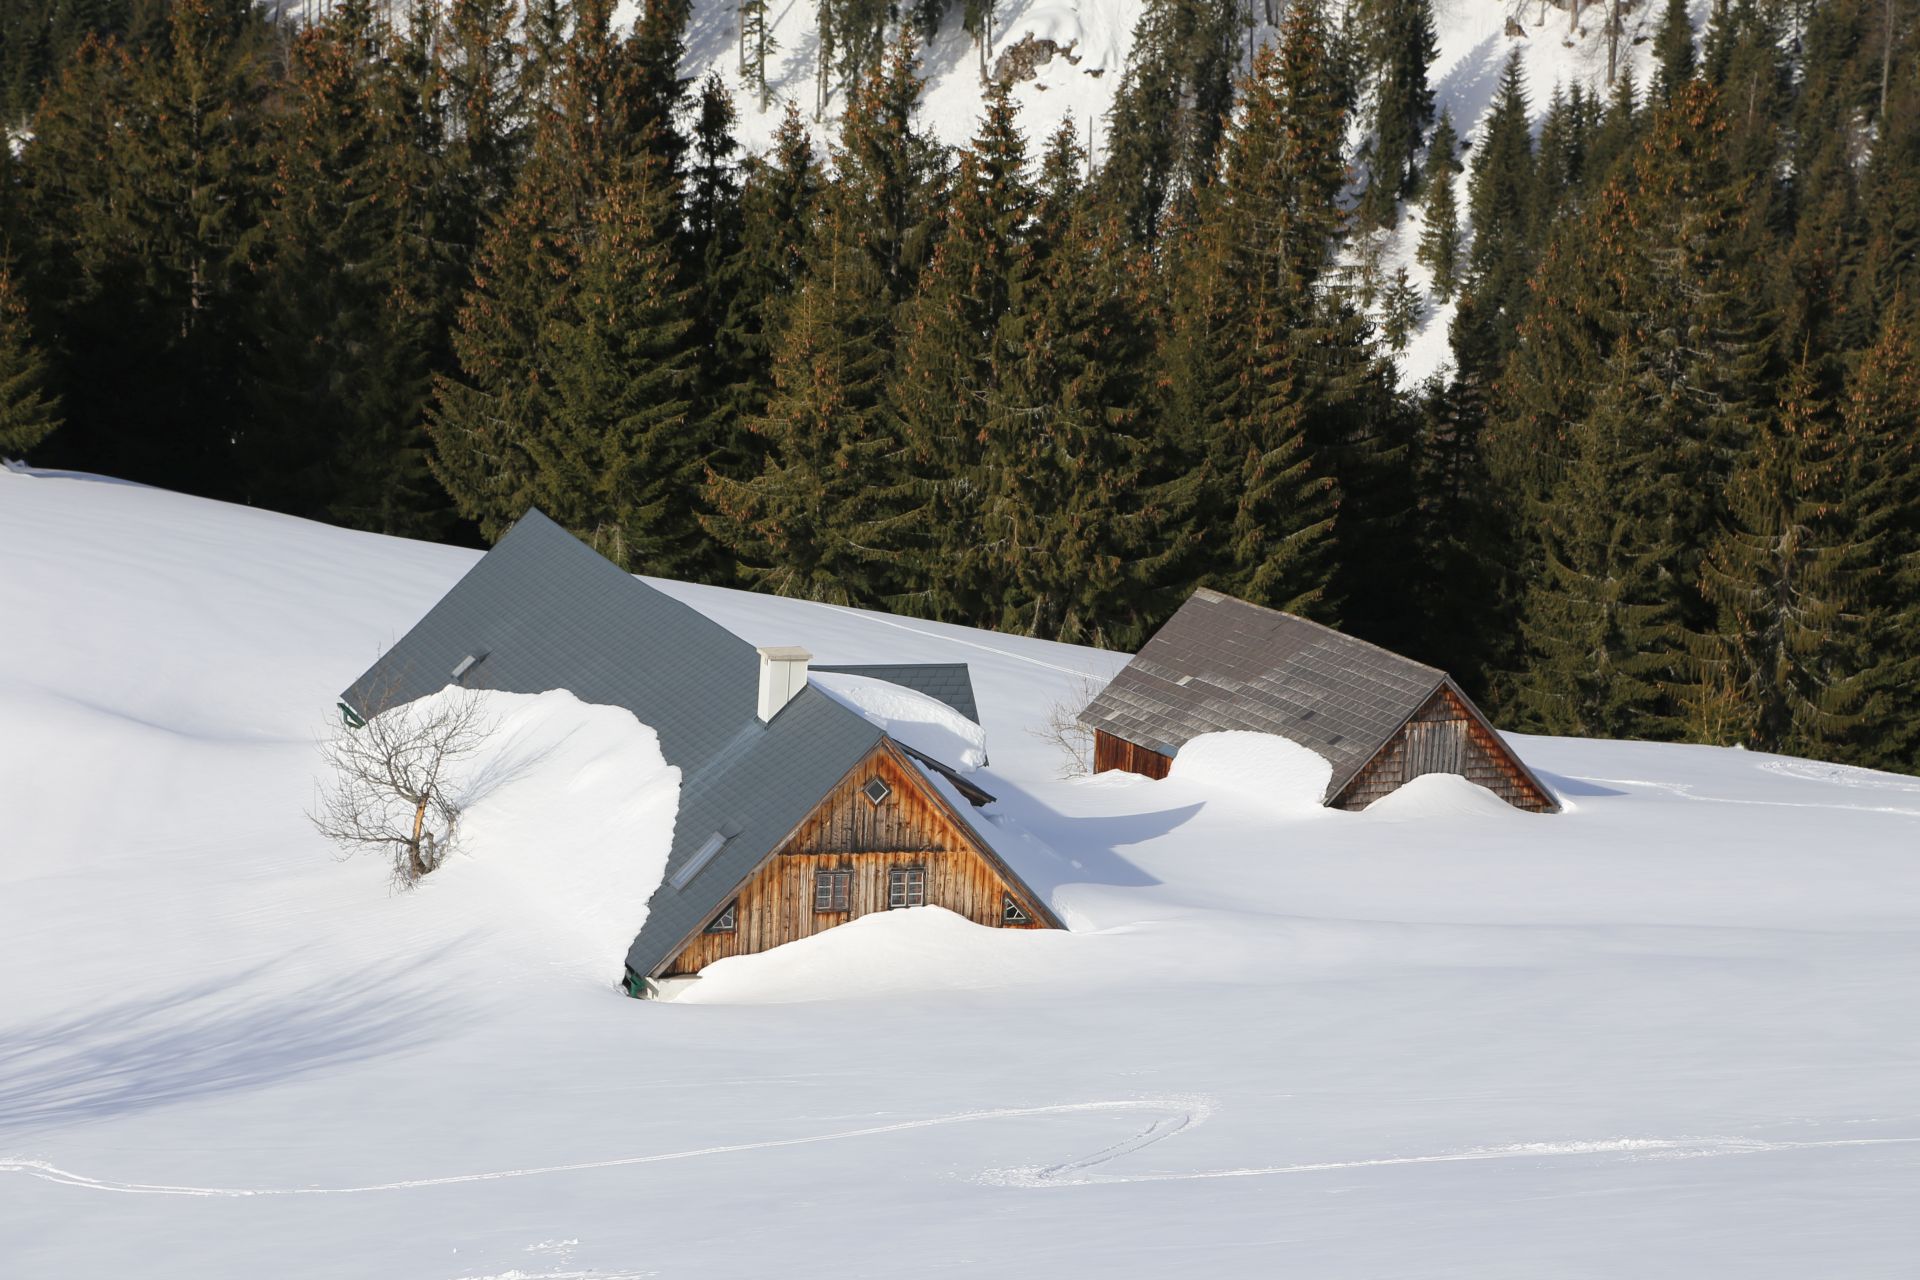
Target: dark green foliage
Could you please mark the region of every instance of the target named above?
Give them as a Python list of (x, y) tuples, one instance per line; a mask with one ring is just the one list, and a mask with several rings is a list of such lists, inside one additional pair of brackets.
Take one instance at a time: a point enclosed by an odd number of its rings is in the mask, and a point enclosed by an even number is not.
[(807, 282), (795, 299), (775, 358), (773, 397), (753, 428), (762, 439), (763, 469), (746, 479), (708, 476), (709, 529), (736, 560), (744, 582), (762, 591), (844, 604), (872, 604), (893, 594), (902, 521), (899, 493), (880, 479), (897, 471), (898, 440), (886, 426), (883, 401), (890, 324), (877, 264), (860, 243), (856, 220), (835, 199), (813, 241)]
[[(1920, 361), (1910, 300), (1920, 293), (1920, 61), (1913, 0), (1717, 4), (1697, 50), (1681, 4), (1666, 7), (1645, 105), (1631, 80), (1558, 85), (1536, 120), (1515, 59), (1481, 119), (1431, 119), (1431, 18), (1425, 0), (1249, 5), (1243, 0), (1150, 0), (1095, 158), (1067, 123), (1032, 162), (1007, 97), (995, 94), (972, 145), (952, 153), (919, 124), (918, 37), (988, 46), (996, 12), (983, 0), (826, 0), (818, 109), (845, 104), (824, 163), (795, 110), (764, 155), (743, 153), (726, 91), (681, 80), (690, 3), (653, 0), (616, 33), (610, 0), (409, 0), (405, 14), (345, 0), (305, 31), (240, 0), (0, 0), (0, 95), (21, 153), (0, 158), (0, 450), (399, 533), (491, 538), (536, 503), (627, 566), (1092, 643), (1134, 646), (1200, 582), (1313, 615), (1451, 670), (1507, 720), (1563, 732), (1732, 741), (1920, 770)], [(1422, 387), (1398, 387), (1390, 355), (1438, 320), (1395, 262), (1412, 248), (1450, 325), (1451, 369)], [(740, 5), (745, 111), (762, 98), (770, 9)], [(1349, 115), (1365, 106), (1360, 164), (1349, 169)], [(1415, 195), (1421, 227), (1386, 230)]]
[(1443, 111), (1431, 142), (1424, 180), (1425, 198), (1422, 229), (1417, 249), (1417, 258), (1432, 274), (1436, 296), (1443, 301), (1451, 297), (1459, 278), (1461, 235), (1455, 181), (1459, 168), (1457, 152), (1458, 142), (1450, 117)]
[(1729, 478), (1728, 525), (1710, 547), (1703, 566), (1703, 589), (1718, 611), (1716, 627), (1699, 641), (1702, 701), (1711, 710), (1694, 727), (1706, 737), (1792, 754), (1829, 755), (1875, 713), (1864, 671), (1870, 629), (1862, 608), (1879, 549), (1872, 528), (1861, 519), (1858, 453), (1847, 447), (1818, 369), (1804, 360), (1795, 365), (1783, 388), (1777, 411), (1764, 416)]
[(36, 347), (12, 267), (0, 257), (0, 458), (21, 458), (60, 426), (59, 403), (46, 392), (46, 362)]
[(438, 533), (444, 501), (427, 470), (422, 425), (436, 343), (435, 300), (442, 294), (421, 186), (412, 180), (419, 158), (436, 150), (432, 123), (419, 120), (398, 60), (389, 56), (394, 37), (363, 0), (350, 0), (295, 40), (268, 232), (267, 267), (259, 297), (249, 425), (241, 440), (250, 501), (388, 533)]
[(1637, 354), (1623, 344), (1587, 414), (1569, 429), (1557, 475), (1546, 496), (1529, 514), (1541, 533), (1543, 570), (1528, 584), (1522, 622), (1527, 662), (1517, 690), (1516, 708), (1529, 726), (1550, 733), (1603, 737), (1667, 736), (1675, 729), (1670, 688), (1680, 672), (1682, 580), (1674, 573), (1673, 488), (1680, 479), (1658, 466), (1658, 392), (1648, 387)]
[(1399, 199), (1413, 189), (1417, 175), (1415, 160), (1427, 128), (1434, 120), (1434, 98), (1426, 76), (1437, 52), (1430, 0), (1379, 0), (1375, 7), (1375, 60), (1379, 68), (1371, 123), (1373, 136), (1370, 164), (1371, 175), (1362, 204), (1362, 214), (1373, 226), (1393, 225)]
[(1656, 101), (1670, 101), (1682, 86), (1693, 77), (1696, 64), (1695, 37), (1688, 10), (1688, 0), (1667, 0), (1653, 45), (1655, 69), (1652, 92)]
[[(1238, 57), (1239, 5), (1233, 0), (1148, 0), (1137, 24), (1126, 70), (1109, 113), (1099, 183), (1102, 198), (1120, 213), (1131, 233), (1145, 244), (1157, 239), (1167, 214), (1212, 173), (1225, 123), (1233, 111), (1232, 83)], [(1300, 10), (1313, 9), (1319, 0), (1301, 0)]]

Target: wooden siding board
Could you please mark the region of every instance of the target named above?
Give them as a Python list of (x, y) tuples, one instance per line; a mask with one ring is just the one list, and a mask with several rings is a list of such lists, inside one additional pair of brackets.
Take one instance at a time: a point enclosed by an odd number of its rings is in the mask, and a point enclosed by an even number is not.
[[(951, 818), (914, 769), (882, 744), (846, 776), (737, 891), (736, 930), (730, 934), (693, 933), (661, 972), (661, 977), (693, 974), (718, 959), (768, 950), (888, 907), (888, 871), (901, 866), (927, 870), (926, 900), (985, 926), (1023, 928), (1045, 927), (1040, 904), (998, 872), (989, 854)], [(850, 870), (849, 911), (814, 911), (814, 875), (819, 870)], [(1027, 925), (1002, 925), (1003, 894), (1012, 894), (1033, 921)], [(876, 774), (886, 782), (892, 794), (876, 809), (860, 790)]]
[[(1443, 685), (1383, 748), (1354, 777), (1332, 803), (1342, 809), (1361, 810), (1423, 772), (1453, 772), (1489, 789), (1515, 807), (1532, 812), (1546, 812), (1558, 807), (1551, 797), (1534, 784), (1508, 747), (1449, 685)], [(1449, 750), (1456, 753), (1458, 768), (1434, 768), (1434, 758), (1413, 759), (1428, 726), (1461, 725), (1451, 733)]]

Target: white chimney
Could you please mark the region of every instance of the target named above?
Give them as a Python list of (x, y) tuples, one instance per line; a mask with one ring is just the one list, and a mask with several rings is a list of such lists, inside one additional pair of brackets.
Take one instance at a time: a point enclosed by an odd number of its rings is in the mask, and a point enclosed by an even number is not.
[(769, 722), (807, 683), (808, 664), (812, 655), (802, 648), (791, 646), (764, 646), (757, 649), (760, 659), (758, 697), (758, 717), (763, 722)]

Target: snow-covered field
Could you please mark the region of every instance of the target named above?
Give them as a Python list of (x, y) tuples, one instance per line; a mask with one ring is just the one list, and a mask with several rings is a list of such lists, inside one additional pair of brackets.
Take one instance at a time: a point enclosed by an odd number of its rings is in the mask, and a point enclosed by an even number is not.
[[(983, 710), (1000, 821), (1051, 848), (1028, 859), (1071, 933), (982, 930), (934, 909), (875, 916), (773, 953), (723, 962), (681, 1003), (624, 1000), (599, 957), (615, 914), (656, 859), (677, 780), (632, 718), (549, 694), (500, 708), (512, 731), (473, 815), (474, 853), (400, 896), (371, 861), (339, 861), (307, 826), (318, 734), (338, 691), (454, 581), (474, 556), (88, 478), (0, 471), (0, 1109), (0, 1276), (69, 1278), (824, 1276), (1911, 1276), (1920, 1239), (1920, 781), (1710, 748), (1532, 739), (1518, 746), (1569, 802), (1562, 816), (1524, 816), (1458, 781), (1430, 778), (1360, 816), (1310, 809), (1232, 767), (1245, 752), (1201, 753), (1161, 784), (1119, 775), (1065, 781), (1035, 728), (1051, 704), (1120, 665), (1116, 655), (729, 591), (663, 584), (755, 643), (805, 644), (822, 662), (968, 661)], [(1312, 770), (1275, 753), (1278, 773), (1310, 786)]]

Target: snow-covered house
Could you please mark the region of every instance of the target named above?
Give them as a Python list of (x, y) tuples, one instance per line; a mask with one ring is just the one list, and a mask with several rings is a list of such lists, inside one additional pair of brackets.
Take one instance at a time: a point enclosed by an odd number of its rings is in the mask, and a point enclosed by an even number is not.
[[(632, 995), (657, 994), (664, 980), (694, 975), (715, 959), (769, 949), (874, 911), (933, 904), (995, 927), (1061, 927), (1056, 916), (994, 849), (969, 811), (992, 800), (958, 766), (901, 742), (869, 717), (809, 679), (810, 654), (794, 647), (756, 647), (603, 558), (537, 511), (530, 511), (418, 623), (340, 696), (349, 724), (455, 684), (518, 693), (564, 689), (586, 702), (624, 707), (657, 732), (663, 756), (681, 775), (677, 820), (663, 878), (627, 956), (625, 982)], [(903, 696), (931, 698), (972, 721), (978, 718), (964, 664), (832, 668), (851, 679), (884, 680)]]
[(1448, 674), (1311, 621), (1200, 588), (1081, 713), (1080, 721), (1095, 732), (1095, 771), (1118, 769), (1164, 778), (1181, 747), (1199, 735), (1227, 730), (1276, 734), (1314, 750), (1333, 766), (1323, 803), (1358, 811), (1423, 773), (1464, 775), (1524, 811), (1555, 812), (1559, 804)]

